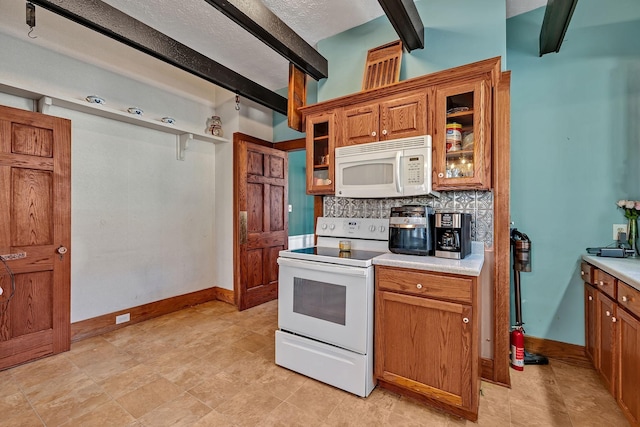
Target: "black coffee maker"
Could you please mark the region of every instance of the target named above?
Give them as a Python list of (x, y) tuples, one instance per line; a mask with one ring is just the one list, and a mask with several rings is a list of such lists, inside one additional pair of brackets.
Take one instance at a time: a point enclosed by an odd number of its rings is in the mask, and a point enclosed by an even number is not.
[(439, 257), (457, 259), (462, 259), (471, 253), (471, 214), (466, 213), (438, 212), (435, 215), (435, 256)]

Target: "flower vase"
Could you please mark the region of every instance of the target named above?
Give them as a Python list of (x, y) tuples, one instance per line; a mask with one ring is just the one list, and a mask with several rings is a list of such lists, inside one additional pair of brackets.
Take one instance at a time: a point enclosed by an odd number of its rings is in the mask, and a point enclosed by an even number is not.
[(637, 218), (630, 218), (629, 221), (629, 228), (628, 226), (629, 234), (628, 241), (631, 248), (635, 250), (636, 254), (640, 254), (640, 246), (638, 241), (639, 239)]

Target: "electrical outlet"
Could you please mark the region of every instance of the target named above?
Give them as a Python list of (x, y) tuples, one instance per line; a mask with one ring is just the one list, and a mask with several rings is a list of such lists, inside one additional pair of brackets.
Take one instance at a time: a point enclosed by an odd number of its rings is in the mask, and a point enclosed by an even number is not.
[(613, 224), (613, 240), (618, 240), (618, 236), (620, 232), (627, 233), (627, 225), (625, 224)]
[(116, 316), (116, 324), (120, 324), (122, 323), (129, 322), (130, 320), (130, 313), (126, 313), (121, 315)]

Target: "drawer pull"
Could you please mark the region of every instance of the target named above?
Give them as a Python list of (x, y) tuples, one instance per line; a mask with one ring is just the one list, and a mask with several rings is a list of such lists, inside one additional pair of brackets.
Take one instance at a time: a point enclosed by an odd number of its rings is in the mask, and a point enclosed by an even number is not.
[(464, 318), (463, 319), (463, 323), (467, 324), (469, 323), (469, 319), (466, 317)]
[(594, 300), (593, 299), (593, 298), (590, 294), (588, 297), (589, 302), (590, 301)]
[(581, 275), (584, 276), (585, 274), (585, 272), (583, 271), (581, 271)]
[(374, 130), (371, 134), (372, 137), (375, 137), (377, 134)]
[(607, 317), (610, 317), (611, 314), (610, 311), (607, 310), (605, 313)]
[(382, 132), (383, 135), (387, 135), (388, 133), (388, 132), (385, 128)]
[(616, 317), (612, 317), (612, 322), (614, 323), (618, 322), (617, 321)]
[(422, 287), (422, 284), (419, 283), (416, 285), (417, 289), (422, 289), (423, 285)]
[(602, 286), (604, 286), (604, 282), (603, 281), (599, 281), (599, 285)]
[(629, 299), (627, 296), (622, 296), (622, 302), (627, 302)]

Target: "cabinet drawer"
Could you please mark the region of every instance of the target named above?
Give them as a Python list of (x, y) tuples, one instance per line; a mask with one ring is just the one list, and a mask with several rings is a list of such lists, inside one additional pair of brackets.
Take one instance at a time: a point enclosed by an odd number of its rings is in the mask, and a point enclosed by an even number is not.
[(632, 313), (636, 316), (640, 317), (640, 291), (639, 291), (623, 282), (619, 281), (618, 284), (617, 298), (620, 305)]
[(598, 269), (594, 269), (594, 282), (599, 290), (610, 296), (611, 298), (616, 299), (616, 283), (617, 279), (601, 270)]
[(594, 268), (589, 264), (585, 262), (581, 262), (581, 274), (582, 280), (586, 283), (594, 285)]
[(401, 292), (413, 295), (427, 297), (470, 303), (472, 302), (472, 293), (473, 279), (446, 276), (406, 269), (383, 267), (376, 268), (376, 281), (378, 289), (392, 291)]

